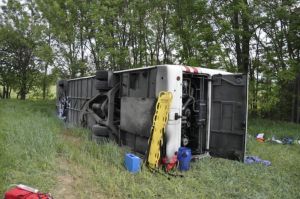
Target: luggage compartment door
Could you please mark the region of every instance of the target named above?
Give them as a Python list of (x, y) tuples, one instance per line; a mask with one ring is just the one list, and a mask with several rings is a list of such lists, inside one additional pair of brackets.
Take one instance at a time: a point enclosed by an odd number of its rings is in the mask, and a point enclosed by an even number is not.
[(230, 159), (242, 161), (244, 160), (247, 125), (247, 94), (248, 90), (247, 75), (237, 74), (232, 74), (228, 75), (215, 75), (212, 77), (211, 108), (211, 119), (210, 132), (209, 149), (210, 155)]

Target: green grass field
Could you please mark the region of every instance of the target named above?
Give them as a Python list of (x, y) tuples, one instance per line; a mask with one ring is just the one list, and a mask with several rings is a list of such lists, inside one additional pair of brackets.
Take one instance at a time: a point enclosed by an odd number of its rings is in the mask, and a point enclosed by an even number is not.
[(0, 191), (1, 195), (11, 185), (21, 183), (35, 187), (46, 192), (51, 192), (56, 199), (73, 199), (82, 198), (86, 199), (105, 198), (300, 198), (300, 145), (285, 145), (255, 142), (254, 135), (258, 133), (266, 133), (267, 137), (276, 136), (287, 136), (300, 137), (300, 125), (257, 119), (251, 119), (249, 123), (249, 134), (247, 144), (247, 154), (256, 155), (273, 163), (269, 168), (262, 165), (246, 165), (242, 163), (218, 158), (208, 158), (192, 163), (191, 170), (185, 173), (183, 178), (175, 177), (169, 178), (159, 174), (154, 174), (145, 169), (135, 175), (128, 173), (123, 166), (124, 149), (119, 147), (112, 143), (98, 145), (88, 140), (88, 131), (83, 129), (67, 129), (62, 122), (55, 117), (55, 106), (53, 101), (32, 101), (0, 100)]

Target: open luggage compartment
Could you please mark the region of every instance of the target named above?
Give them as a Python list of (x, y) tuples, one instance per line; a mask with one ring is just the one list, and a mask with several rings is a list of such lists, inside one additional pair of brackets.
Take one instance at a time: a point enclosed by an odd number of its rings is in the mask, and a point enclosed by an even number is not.
[(203, 154), (206, 150), (207, 132), (207, 105), (208, 97), (207, 93), (208, 89), (208, 76), (204, 75), (194, 74), (183, 74), (182, 93), (182, 119), (181, 133), (182, 137), (181, 140), (182, 146), (186, 146), (192, 149), (192, 154), (197, 155)]

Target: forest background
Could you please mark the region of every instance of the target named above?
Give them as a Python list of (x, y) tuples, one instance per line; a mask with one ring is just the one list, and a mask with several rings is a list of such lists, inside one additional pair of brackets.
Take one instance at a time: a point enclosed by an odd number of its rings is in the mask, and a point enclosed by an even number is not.
[(0, 12), (0, 98), (11, 98), (13, 92), (18, 99), (39, 98), (45, 99), (53, 97), (51, 90), (59, 78), (75, 78), (94, 74), (95, 70), (104, 69), (119, 70), (161, 64), (175, 64), (222, 69), (233, 72), (248, 73), (250, 81), (249, 86), (249, 111), (252, 116), (266, 117), (272, 119), (300, 122), (300, 2), (296, 0), (225, 0), (103, 0), (2, 0)]

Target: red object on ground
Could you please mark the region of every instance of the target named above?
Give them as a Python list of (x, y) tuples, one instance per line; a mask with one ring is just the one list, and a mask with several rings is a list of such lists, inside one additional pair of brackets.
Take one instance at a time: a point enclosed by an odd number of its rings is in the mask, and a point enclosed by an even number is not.
[(31, 192), (17, 187), (13, 187), (15, 188), (12, 188), (5, 193), (4, 199), (52, 199), (52, 197), (47, 194), (41, 193), (40, 192), (36, 193)]
[(173, 169), (174, 168), (176, 168), (178, 161), (177, 157), (177, 153), (175, 153), (174, 157), (173, 155), (170, 161), (168, 161), (166, 157), (162, 159), (162, 163), (165, 167), (166, 172), (167, 172)]
[(265, 142), (265, 139), (263, 138), (256, 138), (256, 141), (261, 143)]

